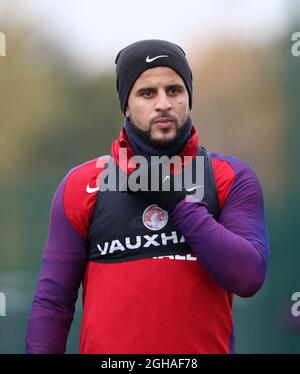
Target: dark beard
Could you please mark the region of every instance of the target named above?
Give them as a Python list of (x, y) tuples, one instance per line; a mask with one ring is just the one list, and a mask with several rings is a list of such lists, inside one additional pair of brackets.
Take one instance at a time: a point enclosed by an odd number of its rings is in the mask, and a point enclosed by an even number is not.
[(152, 139), (151, 136), (151, 127), (146, 131), (139, 129), (133, 122), (131, 118), (130, 120), (131, 124), (137, 134), (142, 140), (145, 144), (153, 148), (163, 150), (167, 149), (172, 148), (176, 145), (182, 136), (187, 126), (187, 122), (180, 128), (176, 127), (176, 134), (174, 138), (175, 139), (165, 141), (161, 140)]

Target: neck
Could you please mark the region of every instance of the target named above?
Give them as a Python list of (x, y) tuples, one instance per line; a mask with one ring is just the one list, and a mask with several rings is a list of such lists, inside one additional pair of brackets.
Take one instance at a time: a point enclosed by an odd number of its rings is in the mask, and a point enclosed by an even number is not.
[(192, 120), (189, 116), (184, 126), (184, 129), (182, 135), (176, 144), (170, 147), (165, 149), (161, 149), (155, 148), (149, 145), (144, 143), (144, 142), (137, 133), (127, 117), (124, 122), (124, 127), (130, 144), (135, 154), (143, 156), (149, 161), (151, 156), (159, 156), (166, 155), (170, 157), (180, 154), (190, 137), (192, 128)]

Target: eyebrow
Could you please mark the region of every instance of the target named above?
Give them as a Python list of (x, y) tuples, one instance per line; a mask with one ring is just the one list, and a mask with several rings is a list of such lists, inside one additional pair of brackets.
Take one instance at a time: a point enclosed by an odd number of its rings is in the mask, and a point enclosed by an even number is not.
[[(147, 90), (154, 91), (157, 89), (155, 87), (147, 86), (146, 86), (144, 87), (139, 88), (136, 92), (136, 94), (138, 94), (142, 93)], [(167, 86), (166, 85), (166, 89), (174, 88), (175, 87), (183, 90), (184, 88), (184, 86), (182, 84), (176, 83), (175, 84), (171, 84)]]

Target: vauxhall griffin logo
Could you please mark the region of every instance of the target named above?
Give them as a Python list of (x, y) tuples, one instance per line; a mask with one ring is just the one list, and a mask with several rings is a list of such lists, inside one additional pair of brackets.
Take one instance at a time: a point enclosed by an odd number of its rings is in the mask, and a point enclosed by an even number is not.
[(168, 221), (168, 212), (154, 204), (149, 206), (145, 209), (145, 210), (142, 217), (143, 223), (145, 227), (153, 231), (155, 231), (160, 230), (165, 227)]

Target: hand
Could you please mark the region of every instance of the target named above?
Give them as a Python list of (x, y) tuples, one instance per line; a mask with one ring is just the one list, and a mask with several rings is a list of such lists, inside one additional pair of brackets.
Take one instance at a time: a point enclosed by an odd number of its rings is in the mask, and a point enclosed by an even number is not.
[(144, 165), (137, 169), (131, 174), (129, 176), (127, 180), (127, 189), (128, 193), (137, 195), (151, 204), (156, 204), (163, 209), (172, 212), (176, 205), (185, 198), (186, 194), (190, 194), (183, 188), (182, 177), (182, 173), (178, 174), (175, 177), (170, 171), (169, 165), (159, 162), (157, 163), (151, 163)]

